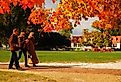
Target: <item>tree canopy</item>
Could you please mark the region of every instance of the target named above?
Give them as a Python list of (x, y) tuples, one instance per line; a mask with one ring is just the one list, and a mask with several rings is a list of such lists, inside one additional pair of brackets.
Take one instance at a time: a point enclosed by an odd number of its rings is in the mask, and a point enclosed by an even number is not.
[[(59, 3), (57, 8), (56, 11), (52, 12), (51, 10), (47, 10), (43, 9), (44, 1), (46, 0), (0, 0), (0, 14), (4, 14), (7, 13), (11, 14), (10, 9), (11, 11), (10, 5), (13, 4), (15, 6), (19, 5), (19, 6), (25, 10), (28, 8), (32, 9), (31, 10), (31, 13), (28, 19), (27, 23), (30, 24), (32, 22), (34, 24), (39, 24), (43, 25), (41, 26), (44, 30), (44, 31), (48, 32), (52, 30), (56, 30), (67, 29), (71, 28), (70, 24), (69, 19), (73, 19), (76, 20), (75, 25), (77, 24), (81, 24), (79, 22), (83, 17), (86, 21), (87, 20), (89, 16), (90, 17), (98, 16), (99, 17), (99, 21), (94, 24), (95, 28), (97, 25), (99, 28), (108, 29), (118, 28), (121, 20), (121, 0), (61, 0), (61, 2)], [(52, 0), (53, 2), (54, 4), (56, 0)], [(38, 10), (37, 8), (38, 6)]]

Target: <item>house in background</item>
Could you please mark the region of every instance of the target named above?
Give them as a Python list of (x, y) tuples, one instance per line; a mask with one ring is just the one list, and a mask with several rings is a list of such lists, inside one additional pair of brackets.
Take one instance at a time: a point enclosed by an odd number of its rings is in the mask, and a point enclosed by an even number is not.
[(71, 48), (76, 49), (80, 49), (81, 47), (80, 41), (82, 40), (82, 36), (80, 35), (71, 35)]
[(111, 37), (112, 43), (112, 48), (115, 49), (121, 49), (121, 36), (113, 36)]

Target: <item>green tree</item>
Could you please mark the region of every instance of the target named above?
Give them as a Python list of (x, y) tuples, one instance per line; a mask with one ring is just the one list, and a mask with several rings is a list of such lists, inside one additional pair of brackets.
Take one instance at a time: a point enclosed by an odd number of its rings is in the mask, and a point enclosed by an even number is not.
[(95, 31), (89, 32), (88, 31), (84, 33), (84, 39), (85, 39), (87, 40), (83, 40), (83, 44), (87, 46), (88, 45), (89, 46), (90, 45), (94, 47), (99, 47), (110, 46), (111, 42), (111, 39), (109, 38), (111, 38), (109, 34), (107, 33), (109, 32), (102, 32), (104, 33), (97, 31)]

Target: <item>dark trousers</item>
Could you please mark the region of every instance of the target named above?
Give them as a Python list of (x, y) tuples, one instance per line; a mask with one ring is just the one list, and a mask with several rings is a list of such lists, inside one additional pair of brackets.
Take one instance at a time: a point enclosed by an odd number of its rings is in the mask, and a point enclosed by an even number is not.
[(11, 51), (12, 53), (10, 62), (9, 67), (9, 68), (13, 68), (12, 67), (15, 62), (15, 66), (17, 70), (20, 66), (19, 65), (17, 54), (16, 51)]
[(18, 61), (21, 57), (23, 52), (25, 61), (25, 66), (29, 65), (27, 63), (27, 51), (23, 49), (22, 48), (19, 52)]

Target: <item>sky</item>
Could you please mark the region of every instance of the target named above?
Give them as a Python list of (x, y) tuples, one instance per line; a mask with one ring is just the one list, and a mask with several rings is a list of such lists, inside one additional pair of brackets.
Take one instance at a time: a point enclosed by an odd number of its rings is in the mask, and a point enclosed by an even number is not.
[(61, 0), (56, 0), (55, 4), (54, 2), (53, 4), (52, 0), (45, 0), (45, 8), (54, 8), (54, 10), (57, 6), (57, 5), (60, 1)]
[[(83, 29), (87, 29), (85, 28), (89, 29), (89, 31), (95, 30), (94, 29), (91, 25), (93, 21), (98, 20), (98, 17), (92, 17), (94, 18), (89, 18), (88, 21), (86, 21), (83, 19), (80, 21), (80, 25), (79, 25), (72, 30), (72, 34), (75, 35), (82, 35), (82, 33)], [(45, 8), (52, 8), (56, 9), (57, 5), (60, 1), (61, 0), (57, 0), (56, 3), (52, 3), (52, 0), (45, 0)]]
[(89, 29), (89, 31), (91, 31), (95, 30), (92, 26), (93, 21), (98, 20), (98, 17), (92, 17), (94, 18), (89, 18), (86, 22), (83, 18), (80, 22), (80, 26), (79, 24), (78, 26), (74, 28), (72, 32), (74, 32), (71, 34), (76, 35), (82, 35), (83, 31), (83, 29)]

